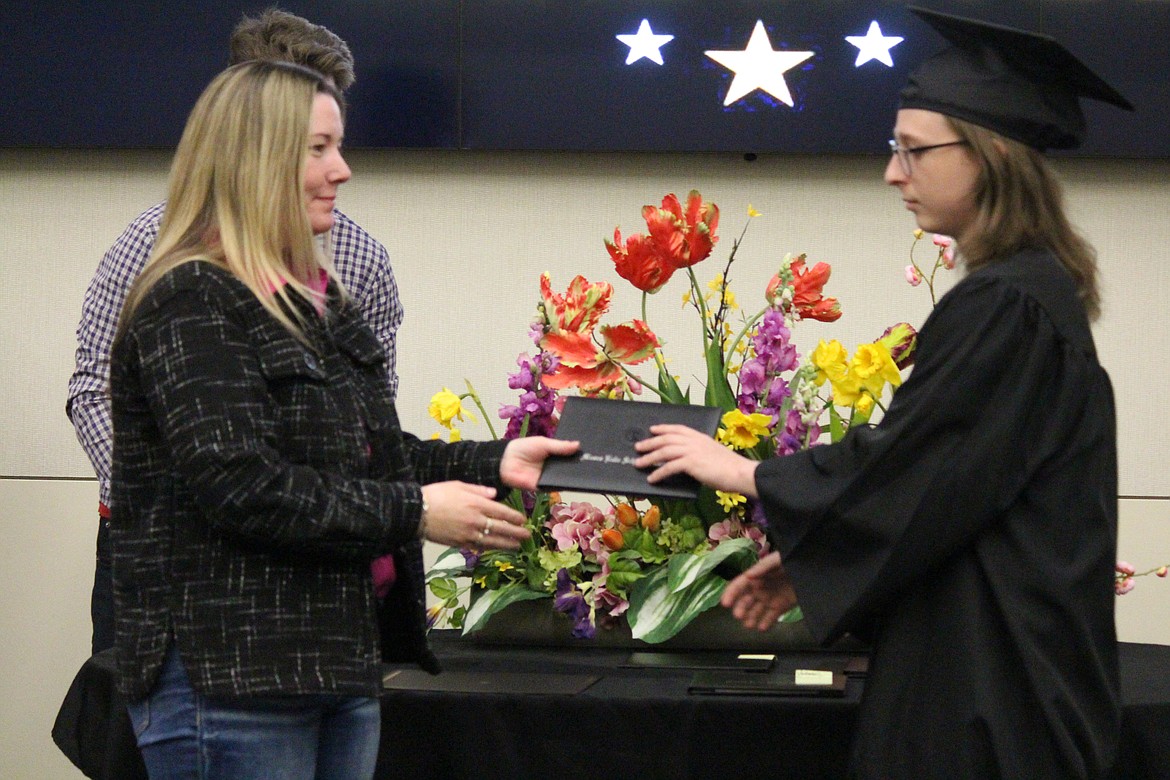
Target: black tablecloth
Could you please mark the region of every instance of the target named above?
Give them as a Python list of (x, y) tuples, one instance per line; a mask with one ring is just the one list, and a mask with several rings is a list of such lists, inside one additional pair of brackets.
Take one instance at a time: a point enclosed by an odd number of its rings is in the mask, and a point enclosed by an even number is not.
[[(638, 776), (661, 778), (844, 778), (862, 679), (850, 678), (843, 698), (702, 696), (687, 693), (693, 671), (623, 667), (630, 651), (616, 650), (484, 646), (460, 639), (453, 631), (433, 632), (432, 642), (446, 673), (423, 683), (462, 690), (388, 690), (383, 694), (381, 747), (376, 777), (414, 780), (461, 778), (622, 778)], [(88, 777), (130, 780), (145, 776), (123, 705), (113, 688), (114, 660), (109, 650), (90, 659), (77, 674), (53, 730), (54, 741)], [(1119, 761), (1112, 776), (1118, 780), (1170, 780), (1170, 646), (1120, 643), (1123, 725)], [(780, 656), (777, 666), (841, 666), (843, 654), (804, 653)], [(520, 691), (529, 675), (543, 675), (541, 682), (561, 682), (578, 693), (536, 694)]]

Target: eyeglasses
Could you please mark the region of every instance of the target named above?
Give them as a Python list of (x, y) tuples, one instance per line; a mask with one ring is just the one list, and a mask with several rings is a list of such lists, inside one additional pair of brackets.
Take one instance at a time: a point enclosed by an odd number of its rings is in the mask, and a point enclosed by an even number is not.
[(903, 171), (907, 177), (912, 176), (912, 159), (926, 152), (936, 149), (953, 146), (968, 145), (968, 141), (960, 140), (930, 145), (926, 145), (908, 148), (900, 146), (895, 139), (888, 140), (890, 152), (896, 156)]

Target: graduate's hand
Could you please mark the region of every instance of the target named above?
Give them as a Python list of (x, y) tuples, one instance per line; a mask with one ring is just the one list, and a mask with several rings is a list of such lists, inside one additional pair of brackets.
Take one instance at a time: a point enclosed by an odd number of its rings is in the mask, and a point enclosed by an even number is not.
[(707, 435), (683, 425), (663, 424), (650, 427), (651, 437), (635, 443), (635, 448), (641, 455), (634, 463), (637, 468), (658, 467), (648, 475), (648, 482), (654, 483), (678, 473), (686, 473), (708, 486), (722, 491), (739, 493), (752, 498), (757, 497), (754, 475), (758, 462), (744, 458)]
[(426, 522), (424, 533), (426, 539), (448, 546), (518, 550), (521, 541), (530, 537), (531, 533), (524, 525), (525, 515), (495, 500), (496, 490), (491, 487), (454, 481), (426, 484), (422, 488), (423, 498), (427, 505)]
[(525, 490), (535, 490), (537, 481), (545, 461), (550, 455), (564, 456), (573, 454), (579, 448), (579, 442), (557, 440), (546, 437), (533, 436), (511, 440), (505, 450), (500, 467), (501, 481), (510, 487)]
[(745, 628), (765, 631), (774, 626), (779, 617), (797, 605), (796, 594), (785, 572), (778, 552), (772, 552), (732, 580), (726, 587), (720, 601), (723, 606), (731, 610), (732, 614)]

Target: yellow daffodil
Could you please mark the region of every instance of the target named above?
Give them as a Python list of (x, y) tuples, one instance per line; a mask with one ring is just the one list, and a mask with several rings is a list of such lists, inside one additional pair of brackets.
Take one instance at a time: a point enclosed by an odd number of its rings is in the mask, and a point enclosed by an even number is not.
[(844, 348), (839, 341), (835, 340), (828, 342), (821, 340), (813, 352), (811, 358), (811, 363), (818, 369), (815, 381), (817, 385), (823, 385), (826, 380), (836, 381), (844, 378), (848, 370), (848, 355)]
[(761, 437), (769, 434), (768, 426), (771, 421), (771, 417), (765, 414), (755, 413), (748, 415), (737, 409), (724, 414), (722, 418), (722, 428), (719, 432), (718, 440), (735, 449), (748, 449), (756, 445)]
[(718, 502), (723, 509), (730, 513), (738, 506), (746, 504), (746, 496), (733, 492), (727, 492), (716, 490), (716, 497)]
[(847, 369), (844, 374), (835, 378), (829, 378), (832, 390), (832, 400), (835, 405), (843, 407), (854, 406), (862, 396), (864, 392), (864, 388), (855, 371)]
[(867, 419), (872, 412), (875, 402), (873, 396), (868, 393), (862, 393), (857, 399), (853, 406), (857, 413)]
[(901, 375), (891, 356), (889, 348), (879, 342), (858, 346), (853, 362), (853, 368), (863, 386), (870, 390), (874, 395), (878, 395), (886, 382), (896, 387), (901, 384)]
[(753, 218), (761, 216), (761, 212), (757, 211), (749, 202), (748, 209), (747, 213), (749, 218)]
[(461, 398), (445, 387), (431, 398), (428, 407), (428, 414), (444, 427), (451, 429), (454, 419), (464, 420), (465, 415), (470, 421), (475, 421), (475, 417), (462, 406)]
[(501, 560), (495, 560), (494, 563), (495, 567), (501, 572), (507, 571), (513, 569), (514, 567), (512, 563), (507, 561)]

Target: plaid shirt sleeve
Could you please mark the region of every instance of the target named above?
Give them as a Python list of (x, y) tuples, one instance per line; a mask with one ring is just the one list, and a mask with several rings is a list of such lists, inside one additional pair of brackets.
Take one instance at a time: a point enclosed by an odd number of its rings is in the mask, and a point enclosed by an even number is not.
[(403, 320), (404, 312), (386, 248), (344, 214), (334, 211), (336, 221), (331, 235), (337, 271), (384, 350), (392, 401), (396, 398), (399, 381), (396, 369), (396, 334)]
[(130, 286), (145, 265), (157, 236), (165, 204), (160, 203), (139, 215), (125, 230), (103, 257), (86, 291), (81, 318), (76, 334), (75, 369), (69, 381), (66, 409), (79, 441), (90, 460), (99, 481), (100, 501), (108, 506), (112, 434), (109, 387), (109, 356), (121, 309)]

